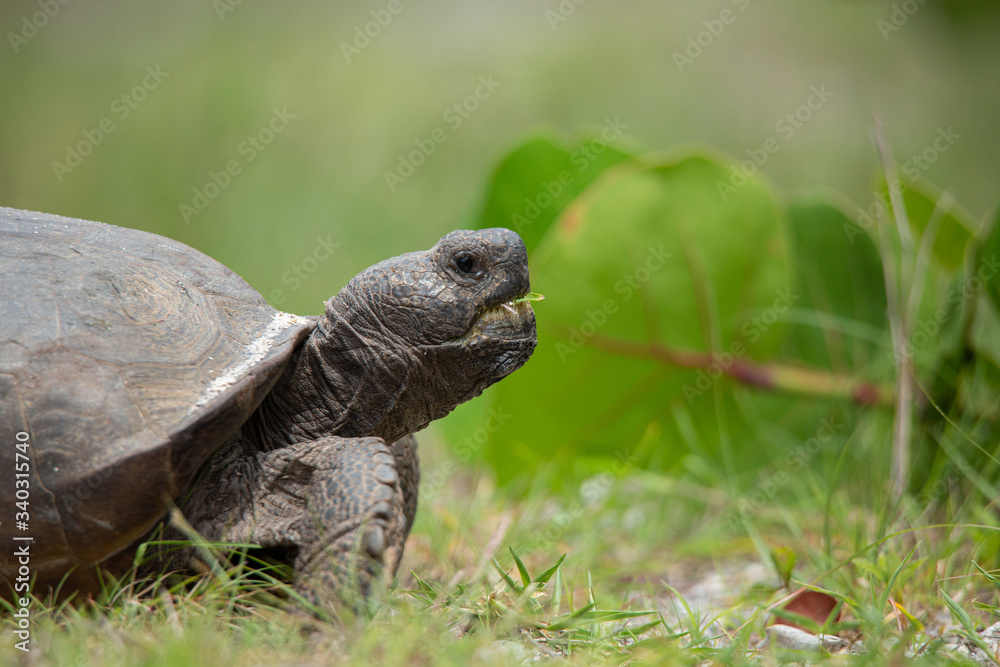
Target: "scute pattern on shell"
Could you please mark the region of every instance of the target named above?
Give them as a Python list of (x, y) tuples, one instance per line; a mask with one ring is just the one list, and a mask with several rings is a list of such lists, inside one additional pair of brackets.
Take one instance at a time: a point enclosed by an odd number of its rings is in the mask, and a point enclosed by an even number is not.
[[(230, 269), (183, 244), (145, 232), (63, 217), (0, 208), (0, 282), (5, 293), (0, 303), (0, 438), (11, 443), (19, 430), (29, 433), (32, 449), (31, 490), (31, 529), (36, 544), (32, 565), (41, 581), (73, 564), (105, 560), (140, 537), (163, 516), (164, 495), (173, 497), (258, 404), (280, 373), (293, 349), (315, 327), (314, 320), (280, 314)], [(0, 480), (0, 506), (13, 506), (13, 476)], [(0, 540), (9, 545), (15, 528), (6, 517), (0, 519)], [(0, 558), (0, 575), (7, 577), (16, 566), (7, 551)], [(13, 449), (0, 450), (0, 469), (13, 470)]]

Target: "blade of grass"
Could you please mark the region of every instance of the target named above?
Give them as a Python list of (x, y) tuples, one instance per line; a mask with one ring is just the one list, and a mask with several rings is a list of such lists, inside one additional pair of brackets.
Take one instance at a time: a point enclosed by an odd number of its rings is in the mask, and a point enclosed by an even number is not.
[(513, 558), (524, 586), (527, 587), (532, 581), (532, 580), (524, 564), (512, 547), (508, 547)]
[(494, 558), (492, 559), (494, 567), (511, 590), (518, 595), (522, 594), (524, 589), (515, 582), (509, 575), (506, 570), (503, 569), (497, 560)]
[(545, 584), (556, 572), (567, 556), (565, 553), (560, 556), (555, 565), (544, 572), (534, 579), (534, 582), (538, 584)]
[(976, 631), (974, 622), (965, 610), (941, 588), (939, 591), (952, 614), (953, 618), (959, 623), (960, 627), (958, 633), (983, 651), (994, 664), (1000, 665), (989, 647)]

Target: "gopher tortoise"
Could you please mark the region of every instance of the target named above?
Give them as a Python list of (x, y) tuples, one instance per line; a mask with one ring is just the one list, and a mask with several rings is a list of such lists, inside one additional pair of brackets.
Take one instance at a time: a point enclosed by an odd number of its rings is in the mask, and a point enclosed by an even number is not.
[(517, 233), (504, 229), (452, 232), (430, 249), (385, 260), (360, 273), (327, 302), (322, 316), (300, 317), (275, 310), (241, 278), (213, 259), (176, 241), (146, 232), (51, 215), (0, 208), (0, 472), (1, 596), (24, 596), (30, 577), (36, 596), (55, 590), (59, 597), (98, 591), (105, 571), (119, 577), (132, 567), (136, 551), (177, 505), (188, 523), (206, 540), (256, 544), (295, 569), (296, 586), (323, 599), (347, 588), (368, 595), (373, 583), (393, 576), (415, 516), (419, 475), (416, 447), (412, 434), (525, 364), (537, 344), (525, 248)]

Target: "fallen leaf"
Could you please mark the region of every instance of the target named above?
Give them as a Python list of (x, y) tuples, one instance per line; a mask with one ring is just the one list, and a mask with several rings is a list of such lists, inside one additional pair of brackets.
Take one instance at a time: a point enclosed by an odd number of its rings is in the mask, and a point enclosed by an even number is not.
[[(831, 614), (837, 606), (837, 599), (828, 594), (810, 590), (801, 590), (782, 607), (783, 611), (813, 620), (817, 625), (822, 626), (826, 623)], [(806, 631), (810, 631), (791, 620), (776, 616), (772, 625), (786, 625)], [(838, 611), (836, 617), (831, 620), (835, 622), (840, 620), (840, 612)]]

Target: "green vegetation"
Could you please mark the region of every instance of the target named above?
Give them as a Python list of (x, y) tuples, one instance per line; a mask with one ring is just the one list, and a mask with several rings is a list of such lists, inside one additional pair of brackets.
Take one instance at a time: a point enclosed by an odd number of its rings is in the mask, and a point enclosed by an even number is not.
[[(280, 309), (311, 314), (353, 274), (381, 258), (427, 246), (454, 228), (502, 226), (518, 230), (528, 246), (540, 345), (527, 366), (420, 435), (423, 479), (418, 517), (397, 579), (364, 617), (295, 600), (279, 573), (253, 568), (252, 548), (196, 579), (110, 582), (103, 598), (75, 607), (42, 600), (32, 606), (32, 654), (14, 650), (16, 619), (0, 617), (0, 663), (44, 665), (333, 664), (742, 664), (773, 659), (758, 643), (776, 617), (849, 640), (868, 655), (805, 657), (842, 664), (938, 664), (955, 659), (954, 642), (983, 643), (978, 632), (1000, 619), (1000, 462), (1000, 234), (996, 180), (1000, 12), (990, 3), (925, 2), (896, 17), (901, 2), (649, 3), (585, 3), (556, 20), (532, 2), (491, 8), (409, 3), (361, 47), (355, 30), (386, 4), (350, 2), (304, 7), (225, 0), (223, 5), (186, 0), (168, 4), (67, 3), (38, 33), (0, 60), (0, 82), (12, 98), (0, 111), (0, 204), (143, 228), (183, 241), (229, 265)], [(835, 606), (832, 615), (808, 615), (786, 602), (804, 587)], [(0, 26), (17, 33), (37, 4), (0, 6)], [(871, 120), (880, 109), (892, 131)]]
[[(538, 309), (540, 347), (530, 364), (451, 420), (453, 448), (432, 438), (425, 453), (420, 517), (399, 580), (360, 618), (341, 607), (311, 606), (253, 560), (253, 549), (198, 578), (111, 583), (104, 598), (77, 608), (44, 602), (35, 609), (35, 638), (52, 664), (152, 664), (292, 662), (307, 664), (508, 664), (533, 659), (609, 664), (747, 662), (757, 652), (788, 658), (779, 648), (758, 649), (766, 625), (781, 617), (818, 634), (837, 635), (876, 655), (916, 656), (932, 665), (952, 657), (959, 637), (986, 647), (977, 631), (1000, 606), (994, 571), (1000, 564), (1000, 525), (991, 511), (1000, 469), (996, 460), (998, 367), (988, 332), (1000, 293), (996, 226), (978, 230), (963, 212), (916, 188), (887, 188), (885, 212), (869, 230), (858, 226), (830, 196), (780, 197), (761, 180), (750, 178), (724, 199), (718, 189), (734, 168), (725, 157), (691, 151), (620, 159), (546, 218), (534, 215), (533, 280), (550, 296)], [(495, 225), (565, 171), (557, 160), (532, 183), (515, 177), (520, 158), (556, 141), (535, 138), (503, 160), (490, 186), (482, 226)], [(784, 605), (805, 587), (833, 607), (816, 618)], [(479, 448), (493, 475), (455, 466)], [(725, 588), (706, 594), (703, 587), (728, 570)], [(508, 487), (503, 493), (490, 491), (493, 476)]]

